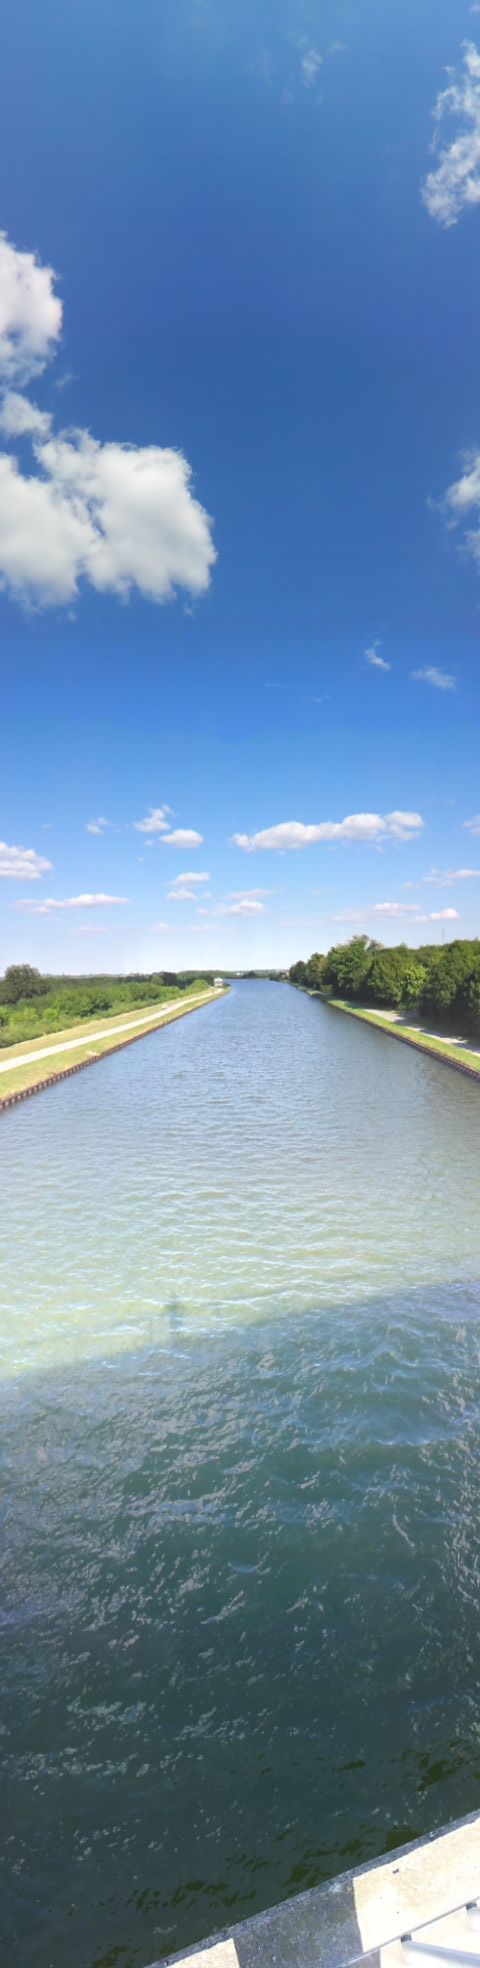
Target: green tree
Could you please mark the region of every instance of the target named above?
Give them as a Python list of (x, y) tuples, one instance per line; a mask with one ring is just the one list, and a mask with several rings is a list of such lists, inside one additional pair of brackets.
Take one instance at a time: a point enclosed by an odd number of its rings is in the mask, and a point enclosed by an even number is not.
[(347, 943), (332, 948), (327, 956), (323, 973), (323, 982), (331, 987), (333, 991), (339, 995), (354, 999), (362, 995), (369, 979), (374, 953), (377, 947), (365, 936), (357, 936)]
[(402, 949), (382, 949), (376, 953), (373, 959), (368, 979), (368, 991), (374, 1003), (383, 1003), (395, 1006), (400, 1004), (403, 998), (406, 961), (406, 952)]
[(326, 962), (326, 958), (319, 953), (314, 953), (310, 958), (306, 966), (306, 971), (305, 982), (311, 990), (318, 990), (321, 986), (324, 974)]
[(470, 978), (468, 986), (468, 1011), (471, 1022), (476, 1026), (480, 1019), (480, 958)]
[(478, 942), (457, 939), (438, 953), (430, 968), (426, 988), (426, 1001), (433, 1010), (445, 1013), (456, 1011), (460, 1016), (468, 1009), (470, 981), (476, 971), (480, 954), (480, 947)]
[(42, 977), (38, 970), (27, 964), (14, 964), (7, 968), (1, 984), (1, 995), (4, 1003), (14, 1004), (22, 999), (26, 999), (43, 994), (48, 988), (48, 984)]
[(425, 964), (417, 961), (414, 957), (410, 956), (405, 966), (403, 984), (403, 1000), (406, 1005), (414, 1005), (421, 1001), (427, 984), (428, 972)]

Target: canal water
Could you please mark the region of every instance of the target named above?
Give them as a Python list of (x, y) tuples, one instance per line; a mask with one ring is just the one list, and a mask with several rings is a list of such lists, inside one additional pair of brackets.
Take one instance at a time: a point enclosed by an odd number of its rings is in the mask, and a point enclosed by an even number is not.
[(0, 1709), (3, 1838), (0, 1868), (0, 1956), (27, 1968), (143, 1968), (156, 1957), (480, 1805), (479, 1087), (286, 986), (245, 981), (223, 999), (1, 1117), (1, 1497), (2, 1501)]

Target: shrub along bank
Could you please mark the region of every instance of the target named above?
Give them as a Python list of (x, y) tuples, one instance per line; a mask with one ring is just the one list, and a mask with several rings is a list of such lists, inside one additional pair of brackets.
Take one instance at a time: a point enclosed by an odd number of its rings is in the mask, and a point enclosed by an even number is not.
[(457, 939), (445, 946), (425, 945), (412, 951), (405, 943), (388, 949), (365, 936), (356, 936), (346, 943), (334, 946), (325, 956), (315, 952), (307, 962), (294, 963), (289, 972), (290, 981), (311, 990), (318, 990), (358, 1004), (418, 1011), (421, 1015), (452, 1028), (455, 1022), (475, 1034), (480, 1030), (480, 939), (470, 940)]
[(30, 965), (11, 965), (0, 980), (0, 1048), (66, 1029), (103, 1014), (118, 1013), (175, 1000), (184, 992), (199, 991), (214, 981), (210, 974), (195, 978), (192, 973), (159, 972), (150, 975), (71, 977), (44, 977)]

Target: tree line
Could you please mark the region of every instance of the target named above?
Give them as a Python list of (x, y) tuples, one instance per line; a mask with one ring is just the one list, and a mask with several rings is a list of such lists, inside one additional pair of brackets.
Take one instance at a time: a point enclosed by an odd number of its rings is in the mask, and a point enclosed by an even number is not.
[(186, 991), (213, 983), (213, 976), (209, 973), (196, 978), (193, 972), (178, 973), (166, 971), (125, 976), (102, 975), (57, 977), (44, 975), (28, 964), (13, 964), (8, 967), (0, 981), (0, 1046), (10, 1045), (63, 1029), (99, 1015), (124, 1012), (132, 1008), (166, 1002)]
[(404, 943), (388, 949), (363, 934), (331, 948), (327, 954), (314, 953), (307, 961), (293, 964), (289, 972), (290, 981), (305, 988), (367, 1005), (416, 1010), (423, 1016), (432, 1017), (451, 1025), (455, 1019), (474, 1031), (480, 1026), (480, 939), (467, 940), (457, 939), (445, 946), (427, 945), (412, 950)]

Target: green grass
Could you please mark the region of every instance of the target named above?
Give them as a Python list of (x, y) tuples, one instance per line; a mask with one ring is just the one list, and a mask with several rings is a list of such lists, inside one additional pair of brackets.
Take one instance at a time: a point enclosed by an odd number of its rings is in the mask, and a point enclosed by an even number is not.
[(421, 1030), (397, 1023), (378, 1012), (367, 1011), (343, 1001), (332, 998), (328, 1001), (337, 1009), (379, 1028), (401, 1042), (407, 1043), (423, 1052), (431, 1052), (433, 1056), (439, 1056), (455, 1066), (466, 1065), (476, 1076), (480, 1077), (480, 1056), (457, 1044), (453, 1045), (447, 1040), (433, 1036)]
[[(207, 987), (203, 996), (195, 1002), (196, 994), (185, 993), (176, 1009), (165, 1008), (165, 1004), (139, 1009), (134, 1007), (121, 1018), (117, 1015), (85, 1021), (78, 1027), (46, 1035), (28, 1044), (12, 1047), (9, 1059), (28, 1052), (28, 1060), (23, 1066), (15, 1067), (0, 1075), (0, 1108), (12, 1093), (22, 1091), (66, 1073), (70, 1067), (106, 1055), (122, 1042), (121, 1030), (100, 1040), (97, 1035), (100, 1030), (107, 1031), (108, 1026), (123, 1026), (138, 1016), (142, 1021), (134, 1030), (125, 1032), (125, 1042), (133, 1042), (179, 1018), (221, 995)], [(62, 1039), (70, 1041), (78, 1036), (80, 1041), (73, 1051), (55, 1053), (51, 1058), (39, 1059), (35, 1056), (46, 1043), (59, 1044)], [(149, 1010), (157, 1015), (145, 1023)]]

